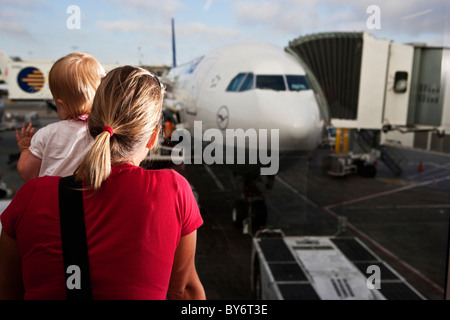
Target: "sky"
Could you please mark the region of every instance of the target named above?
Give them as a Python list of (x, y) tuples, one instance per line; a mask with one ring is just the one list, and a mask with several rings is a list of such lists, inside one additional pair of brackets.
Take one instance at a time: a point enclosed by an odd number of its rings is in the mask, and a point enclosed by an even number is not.
[(420, 42), (432, 46), (450, 46), (450, 0), (444, 0), (157, 0), (92, 0), (88, 1), (64, 0), (0, 0), (0, 50), (11, 56), (17, 56), (24, 60), (55, 60), (73, 51), (87, 52), (95, 56), (100, 62), (139, 65), (172, 65), (171, 18), (175, 20), (176, 48), (176, 58), (179, 65), (227, 43), (253, 40), (266, 42), (281, 48), (288, 46), (289, 42), (301, 36), (322, 32), (344, 32), (348, 31), (367, 32), (377, 38), (402, 43)]

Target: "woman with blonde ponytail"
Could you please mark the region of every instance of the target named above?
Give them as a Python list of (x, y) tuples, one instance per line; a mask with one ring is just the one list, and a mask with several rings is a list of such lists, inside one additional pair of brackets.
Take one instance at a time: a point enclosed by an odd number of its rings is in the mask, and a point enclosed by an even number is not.
[[(195, 268), (196, 231), (203, 223), (198, 207), (189, 184), (184, 177), (172, 170), (146, 170), (139, 166), (158, 139), (161, 124), (163, 99), (165, 90), (159, 79), (144, 69), (126, 66), (111, 70), (102, 81), (96, 93), (88, 122), (88, 130), (94, 140), (77, 171), (75, 177), (81, 184), (92, 293), (93, 299), (205, 299), (205, 293)], [(62, 299), (66, 297), (59, 221), (58, 192), (59, 177), (45, 176), (26, 182), (0, 217), (3, 227), (0, 241), (0, 298), (51, 299)], [(22, 273), (15, 272), (22, 267)]]
[(132, 163), (137, 166), (144, 159), (149, 150), (156, 143), (160, 128), (162, 113), (162, 103), (164, 92), (164, 88), (160, 83), (158, 79), (143, 69), (126, 66), (109, 74), (107, 79), (100, 84), (93, 102), (93, 106), (100, 106), (91, 111), (91, 115), (88, 121), (89, 132), (95, 139), (92, 147), (88, 152), (77, 173), (77, 178), (86, 182), (92, 190), (98, 190), (103, 182), (110, 174), (110, 164)]

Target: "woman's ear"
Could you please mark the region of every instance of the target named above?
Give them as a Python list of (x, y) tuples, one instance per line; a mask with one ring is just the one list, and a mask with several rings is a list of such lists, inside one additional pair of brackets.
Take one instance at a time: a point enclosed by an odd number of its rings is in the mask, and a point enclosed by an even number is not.
[(158, 137), (160, 132), (160, 128), (158, 127), (153, 133), (151, 137), (148, 142), (147, 146), (145, 147), (150, 150), (151, 150), (157, 142), (158, 141)]

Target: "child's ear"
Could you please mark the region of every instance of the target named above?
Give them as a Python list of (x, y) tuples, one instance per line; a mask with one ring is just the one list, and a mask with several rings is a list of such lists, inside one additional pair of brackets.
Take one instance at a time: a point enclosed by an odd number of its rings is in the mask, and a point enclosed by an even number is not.
[(57, 107), (59, 108), (63, 108), (64, 110), (65, 106), (64, 103), (61, 99), (57, 99), (55, 102)]
[(147, 144), (146, 148), (150, 150), (151, 149), (153, 148), (156, 143), (157, 142), (160, 131), (160, 130), (159, 126), (153, 133)]

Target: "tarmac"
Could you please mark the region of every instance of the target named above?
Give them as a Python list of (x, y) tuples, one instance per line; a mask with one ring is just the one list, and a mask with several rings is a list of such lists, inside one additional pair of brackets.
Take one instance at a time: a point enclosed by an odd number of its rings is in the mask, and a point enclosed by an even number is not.
[[(391, 151), (401, 162), (404, 173), (398, 178), (380, 161), (377, 166), (376, 178), (366, 178), (353, 174), (343, 177), (332, 177), (322, 167), (322, 159), (329, 153), (329, 149), (318, 149), (305, 156), (290, 156), (280, 159), (280, 171), (271, 190), (265, 190), (262, 182), (268, 213), (267, 227), (280, 229), (287, 235), (351, 235), (359, 238), (403, 277), (427, 299), (443, 300), (447, 269), (450, 205), (450, 156), (395, 146), (390, 146)], [(231, 217), (232, 205), (239, 191), (228, 166), (185, 165), (174, 168), (185, 176), (191, 184), (197, 196), (204, 223), (198, 231), (196, 266), (209, 300), (251, 300), (255, 297), (251, 289), (251, 271), (252, 237), (233, 225)], [(0, 168), (3, 174), (3, 182), (16, 190), (23, 184), (15, 168), (18, 152), (12, 127), (0, 133)], [(43, 103), (32, 104), (10, 105), (4, 101), (2, 109), (4, 114), (8, 112), (23, 113), (23, 120), (29, 120), (25, 115), (37, 111), (32, 120), (38, 127), (57, 120), (56, 115)], [(21, 126), (18, 121), (14, 126)]]
[[(284, 159), (280, 167), (289, 162), (288, 169), (277, 174), (273, 189), (265, 192), (268, 215), (267, 227), (281, 230), (288, 236), (319, 235), (330, 236), (339, 234), (357, 237), (393, 268), (427, 299), (443, 300), (447, 266), (449, 217), (450, 213), (450, 165), (448, 156), (397, 148), (396, 152), (402, 152), (407, 160), (403, 162), (404, 173), (402, 177), (395, 177), (382, 163), (378, 164), (378, 175), (374, 178), (365, 178), (355, 175), (337, 178), (325, 173), (321, 165), (321, 158), (327, 154), (327, 150), (317, 150), (308, 157), (295, 157)], [(226, 167), (216, 166), (205, 170), (204, 166), (190, 166), (185, 168), (187, 177), (195, 187), (198, 193), (205, 224), (199, 231), (197, 265), (209, 297), (213, 299), (252, 299), (250, 272), (252, 239), (233, 226), (231, 220), (231, 213), (235, 192)], [(420, 162), (423, 170), (419, 171)]]

